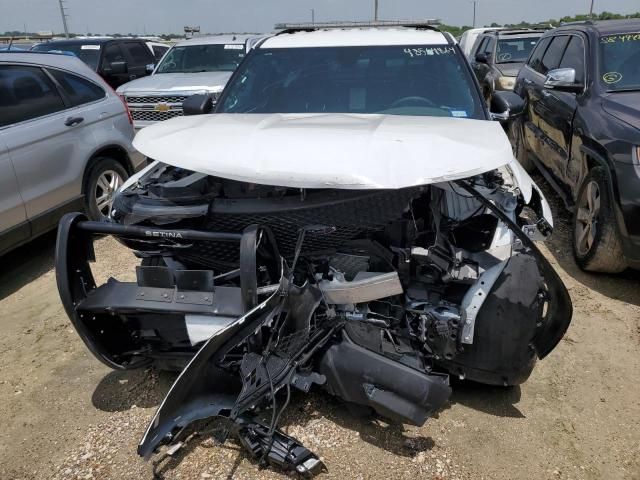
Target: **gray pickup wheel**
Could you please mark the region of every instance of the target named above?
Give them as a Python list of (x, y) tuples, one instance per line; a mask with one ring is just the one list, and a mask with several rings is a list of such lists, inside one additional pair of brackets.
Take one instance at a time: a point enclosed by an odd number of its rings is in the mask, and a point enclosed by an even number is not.
[(573, 240), (574, 254), (577, 263), (584, 270), (595, 272), (612, 273), (619, 273), (627, 268), (627, 263), (623, 254), (622, 246), (615, 219), (606, 170), (600, 166), (591, 170), (581, 186), (577, 199), (576, 210), (574, 216)]

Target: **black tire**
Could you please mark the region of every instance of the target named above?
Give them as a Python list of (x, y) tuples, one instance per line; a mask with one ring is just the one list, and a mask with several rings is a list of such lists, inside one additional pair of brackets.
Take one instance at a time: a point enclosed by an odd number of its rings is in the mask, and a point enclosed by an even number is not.
[[(89, 217), (93, 220), (102, 220), (108, 216), (113, 196), (118, 187), (129, 177), (128, 173), (121, 163), (114, 159), (107, 157), (97, 157), (93, 162), (85, 178), (84, 188), (85, 202), (85, 209)], [(104, 182), (107, 179), (117, 177), (119, 179), (115, 182), (109, 182), (108, 189)]]
[(536, 168), (536, 166), (532, 159), (526, 147), (524, 139), (524, 131), (523, 120), (520, 118), (516, 118), (510, 123), (508, 135), (512, 145), (514, 155), (523, 168), (529, 173), (532, 173)]
[(572, 241), (575, 260), (581, 269), (592, 272), (617, 273), (624, 271), (627, 267), (627, 263), (623, 253), (622, 245), (614, 213), (607, 172), (604, 168), (598, 167), (591, 170), (583, 182), (578, 194), (573, 222), (573, 232)]

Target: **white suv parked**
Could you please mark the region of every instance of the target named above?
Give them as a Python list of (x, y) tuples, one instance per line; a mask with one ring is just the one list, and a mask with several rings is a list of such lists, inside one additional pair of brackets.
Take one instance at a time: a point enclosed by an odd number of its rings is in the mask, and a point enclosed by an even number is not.
[(195, 94), (210, 94), (215, 102), (234, 71), (246, 54), (261, 37), (242, 35), (218, 35), (220, 36), (193, 38), (176, 44), (165, 54), (151, 76), (137, 79), (118, 88), (117, 92), (125, 97), (133, 116), (135, 129), (141, 128), (157, 122), (182, 115), (182, 103), (186, 97)]

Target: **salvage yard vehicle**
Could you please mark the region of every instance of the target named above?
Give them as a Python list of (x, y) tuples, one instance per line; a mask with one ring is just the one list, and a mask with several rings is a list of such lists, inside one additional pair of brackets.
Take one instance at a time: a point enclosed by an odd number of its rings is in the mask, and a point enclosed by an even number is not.
[[(232, 434), (260, 462), (309, 476), (323, 467), (317, 456), (276, 427), (293, 390), (321, 388), (347, 402), (397, 422), (421, 425), (449, 400), (451, 376), (504, 387), (526, 382), (537, 360), (546, 357), (559, 342), (571, 322), (572, 306), (565, 286), (531, 240), (547, 238), (554, 224), (544, 195), (516, 161), (500, 123), (489, 119), (519, 112), (523, 104), (513, 92), (502, 92), (495, 98), (496, 116), (488, 112), (465, 56), (450, 36), (422, 24), (292, 25), (257, 46), (235, 72), (212, 114), (180, 117), (139, 131), (135, 147), (156, 161), (126, 183), (114, 201), (110, 223), (89, 222), (83, 214), (69, 214), (60, 222), (55, 271), (62, 302), (81, 338), (98, 359), (113, 369), (155, 367), (183, 370), (156, 413), (137, 449), (146, 459), (165, 444), (174, 452), (199, 422), (214, 417), (226, 419), (225, 437)], [(110, 281), (97, 287), (89, 263), (94, 259), (93, 236), (111, 234), (140, 257), (136, 282)], [(189, 113), (210, 111), (211, 98), (194, 96), (188, 100)]]
[(526, 62), (533, 49), (542, 35), (543, 31), (530, 29), (508, 30), (501, 29), (484, 33), (479, 36), (473, 49), (470, 61), (481, 88), (485, 100), (489, 106), (495, 91), (513, 91), (519, 71)]
[(93, 220), (98, 220), (109, 214), (114, 193), (123, 182), (142, 165), (144, 159), (132, 146), (134, 131), (124, 103), (102, 79), (77, 58), (69, 56), (23, 52), (0, 53), (0, 255), (56, 227), (60, 219), (66, 213), (83, 208)]
[(68, 53), (78, 57), (97, 73), (114, 89), (127, 82), (150, 74), (156, 62), (153, 49), (144, 40), (132, 38), (90, 38), (50, 41), (33, 46), (31, 51), (44, 52), (53, 52)]
[(616, 273), (629, 267), (640, 268), (640, 19), (617, 21), (587, 22), (566, 25), (545, 35), (520, 73), (515, 90), (527, 103), (525, 114), (511, 123), (511, 137), (520, 163), (528, 170), (538, 168), (563, 199), (567, 207), (574, 212), (573, 231), (573, 247), (576, 263), (586, 271)]
[(176, 44), (168, 51), (150, 76), (133, 81), (121, 86), (117, 91), (124, 96), (132, 113), (135, 128), (142, 128), (183, 114), (182, 104), (187, 97), (196, 94), (207, 94), (215, 102), (232, 74), (256, 40), (262, 38), (248, 35), (217, 35), (219, 36), (193, 38)]

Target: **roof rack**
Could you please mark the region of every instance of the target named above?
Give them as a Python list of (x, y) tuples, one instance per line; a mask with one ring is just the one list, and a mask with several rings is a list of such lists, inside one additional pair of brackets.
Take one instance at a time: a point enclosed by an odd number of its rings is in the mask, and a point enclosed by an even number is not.
[(275, 30), (296, 31), (312, 30), (319, 29), (336, 28), (387, 27), (400, 27), (421, 28), (437, 30), (437, 28), (441, 23), (439, 19), (425, 19), (423, 20), (375, 21), (347, 21), (325, 22), (289, 23), (279, 23), (275, 25)]

